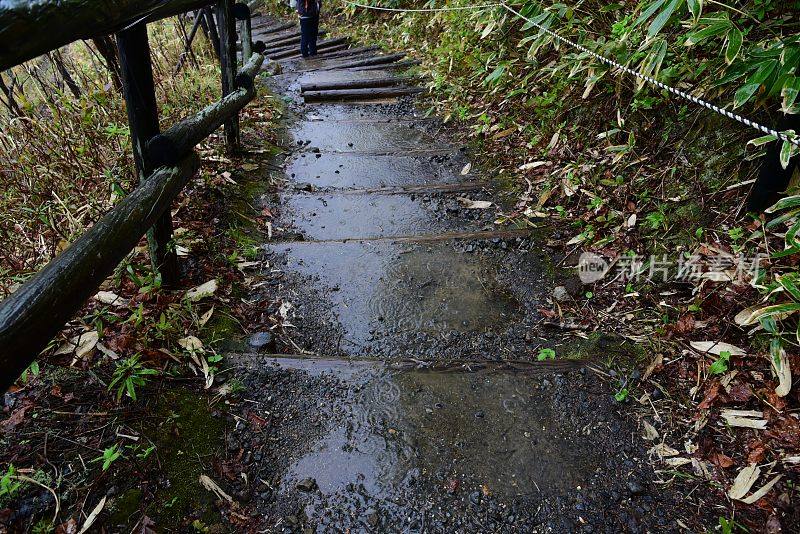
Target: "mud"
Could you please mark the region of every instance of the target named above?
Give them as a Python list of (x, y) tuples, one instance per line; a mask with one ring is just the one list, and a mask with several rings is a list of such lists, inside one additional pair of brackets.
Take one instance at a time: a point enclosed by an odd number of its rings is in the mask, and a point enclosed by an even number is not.
[[(287, 101), (284, 128), (287, 153), (275, 162), (284, 172), (282, 188), (253, 200), (273, 215), (273, 235), (260, 246), (267, 264), (256, 299), (284, 303), (281, 351), (296, 355), (232, 354), (226, 358), (245, 387), (238, 409), (257, 415), (262, 426), (243, 416), (228, 439), (228, 451), (245, 451), (247, 482), (233, 481), (234, 491), (262, 519), (260, 529), (267, 532), (506, 532), (632, 532), (680, 530), (677, 521), (697, 526), (696, 512), (682, 508), (682, 496), (671, 486), (657, 486), (637, 424), (612, 394), (635, 377), (637, 350), (591, 339), (583, 342), (546, 328), (540, 309), (551, 306), (556, 259), (546, 245), (546, 229), (524, 229), (507, 235), (495, 221), (498, 196), (489, 185), (453, 190), (441, 186), (492, 180), (465, 165), (471, 160), (454, 135), (436, 119), (422, 118), (410, 99), (378, 103), (302, 105), (299, 82), (340, 80), (368, 74), (337, 71), (312, 72), (332, 61), (284, 62), (284, 73), (266, 81), (268, 89)], [(553, 348), (560, 359), (579, 353), (582, 361), (561, 365), (537, 357), (541, 348)], [(494, 202), (489, 209), (472, 209), (457, 197)], [(371, 71), (367, 76), (384, 77), (392, 73)]]

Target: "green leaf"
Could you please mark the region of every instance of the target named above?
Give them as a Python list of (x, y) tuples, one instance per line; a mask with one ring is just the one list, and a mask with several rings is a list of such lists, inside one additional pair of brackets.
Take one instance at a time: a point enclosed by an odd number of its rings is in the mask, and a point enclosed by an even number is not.
[(798, 231), (800, 231), (800, 220), (797, 220), (792, 226), (786, 233), (784, 238), (785, 240), (785, 248), (796, 248), (800, 247), (800, 243), (798, 242), (796, 238)]
[(701, 14), (702, 10), (702, 0), (687, 0), (687, 5), (690, 12), (692, 16), (695, 20), (698, 20)]
[(484, 84), (488, 84), (496, 82), (501, 78), (505, 71), (506, 67), (504, 64), (501, 64), (491, 73), (484, 79)]
[(772, 334), (778, 334), (778, 329), (777, 324), (774, 317), (762, 317), (759, 322), (764, 330)]
[(713, 362), (709, 368), (709, 374), (714, 375), (722, 374), (728, 370), (728, 365), (731, 355), (730, 351), (722, 351), (717, 359)]
[(783, 169), (787, 169), (790, 159), (792, 155), (794, 145), (788, 140), (784, 140), (782, 146), (780, 153), (780, 163)]
[(665, 4), (666, 0), (656, 0), (646, 8), (633, 24), (634, 28), (650, 18), (657, 10)]
[[(800, 302), (800, 288), (797, 287), (797, 273), (791, 273), (778, 277), (778, 281), (781, 286), (789, 293), (794, 300)], [(796, 224), (800, 225), (800, 221)]]
[(795, 195), (787, 197), (781, 199), (773, 205), (765, 210), (766, 213), (773, 213), (787, 209), (792, 208), (800, 208), (800, 195)]
[(537, 356), (537, 361), (543, 361), (549, 359), (555, 359), (556, 355), (555, 350), (548, 348), (541, 348)]
[(685, 43), (684, 41), (685, 46), (692, 46), (699, 43), (705, 39), (726, 33), (731, 26), (730, 21), (724, 20), (715, 22), (703, 29), (692, 32), (688, 34)]
[(624, 402), (627, 398), (629, 394), (629, 392), (627, 388), (623, 388), (616, 393), (615, 393), (614, 397), (617, 402)]
[(750, 83), (752, 84), (747, 84), (739, 88), (736, 92), (734, 96), (734, 103), (733, 105), (734, 109), (740, 107), (749, 100), (755, 93), (761, 85), (760, 83)]
[(787, 78), (781, 91), (782, 101), (782, 112), (787, 113), (796, 114), (800, 112), (800, 108), (795, 108), (795, 102), (800, 92), (800, 77), (792, 76)]
[(651, 38), (655, 36), (666, 24), (672, 16), (675, 11), (685, 0), (671, 0), (664, 10), (653, 20), (648, 30), (648, 37)]
[(732, 26), (727, 35), (727, 46), (725, 54), (725, 59), (728, 64), (731, 64), (738, 54), (742, 46), (743, 40), (742, 32), (734, 26)]
[(748, 141), (747, 145), (752, 145), (758, 147), (773, 141), (777, 140), (777, 137), (773, 135), (765, 135)]

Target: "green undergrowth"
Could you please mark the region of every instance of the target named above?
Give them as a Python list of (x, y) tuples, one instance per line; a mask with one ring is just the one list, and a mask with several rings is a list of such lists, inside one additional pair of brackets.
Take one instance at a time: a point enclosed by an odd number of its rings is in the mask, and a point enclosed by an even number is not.
[[(2, 73), (6, 86), (13, 86), (13, 108), (0, 106), (0, 220), (0, 239), (4, 244), (0, 254), (0, 297), (5, 295), (78, 237), (132, 188), (135, 182), (127, 117), (121, 91), (115, 84), (113, 74), (91, 40), (77, 42)], [(163, 130), (220, 97), (218, 66), (208, 43), (200, 34), (196, 39), (193, 56), (176, 75), (174, 70), (184, 47), (177, 19), (171, 18), (148, 25), (160, 122)], [(63, 63), (66, 74), (59, 74), (52, 63), (57, 59)]]

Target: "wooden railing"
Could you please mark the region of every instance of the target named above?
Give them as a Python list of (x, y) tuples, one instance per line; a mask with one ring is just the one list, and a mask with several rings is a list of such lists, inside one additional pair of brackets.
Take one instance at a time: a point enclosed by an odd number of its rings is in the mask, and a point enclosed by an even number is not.
[[(0, 1), (0, 71), (77, 40), (116, 33), (118, 50), (135, 164), (139, 179), (137, 187), (69, 247), (0, 304), (0, 390), (5, 391), (30, 364), (147, 232), (153, 266), (160, 272), (165, 288), (178, 283), (178, 265), (172, 242), (171, 203), (197, 169), (199, 161), (192, 148), (223, 124), (227, 151), (235, 151), (239, 143), (238, 113), (255, 95), (254, 81), (264, 59), (252, 42), (249, 5), (222, 0), (213, 3), (208, 0), (109, 0), (102, 2), (83, 0), (40, 0), (25, 2)], [(160, 19), (214, 5), (219, 45), (222, 99), (160, 133), (146, 24)], [(236, 19), (241, 21), (242, 56), (244, 65), (237, 73)]]

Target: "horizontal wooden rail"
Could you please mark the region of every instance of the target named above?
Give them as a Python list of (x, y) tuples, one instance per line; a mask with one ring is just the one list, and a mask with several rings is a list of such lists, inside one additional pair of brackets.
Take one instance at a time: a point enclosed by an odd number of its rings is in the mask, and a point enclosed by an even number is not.
[(86, 0), (39, 0), (35, 1), (1, 0), (0, 5), (0, 67), (1, 71), (77, 40), (112, 34), (138, 22), (151, 22), (212, 4), (209, 0), (108, 0), (102, 2)]
[[(234, 151), (238, 143), (238, 113), (255, 95), (255, 78), (264, 60), (264, 55), (250, 53), (253, 48), (263, 50), (265, 45), (252, 43), (251, 3), (234, 5), (231, 0), (216, 0), (215, 4), (223, 98), (160, 134), (146, 24), (150, 21), (199, 8), (208, 16), (210, 0), (108, 0), (101, 5), (83, 0), (0, 0), (0, 71), (74, 40), (116, 32), (123, 86), (139, 183), (133, 191), (75, 242), (0, 304), (0, 391), (5, 391), (47, 345), (147, 232), (154, 269), (175, 282), (178, 276), (177, 262), (169, 266), (167, 251), (172, 238), (170, 205), (200, 164), (192, 148), (224, 124), (227, 150)], [(237, 74), (235, 16), (241, 23), (245, 65)], [(209, 16), (205, 21), (212, 27), (215, 18)], [(187, 54), (192, 43), (186, 42)]]
[(151, 157), (156, 165), (170, 165), (182, 157), (196, 145), (220, 127), (226, 118), (233, 116), (255, 97), (254, 79), (264, 61), (264, 56), (260, 54), (253, 54), (248, 62), (238, 74), (235, 79), (237, 89), (219, 101), (206, 107), (194, 115), (177, 123), (161, 134), (154, 137), (148, 142), (147, 147)]
[(28, 366), (73, 315), (79, 310), (126, 255), (132, 250), (147, 231), (166, 210), (198, 167), (199, 161), (196, 155), (190, 154), (173, 167), (161, 167), (146, 179), (66, 250), (51, 261), (30, 280), (0, 303), (0, 391), (5, 391)]

